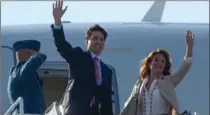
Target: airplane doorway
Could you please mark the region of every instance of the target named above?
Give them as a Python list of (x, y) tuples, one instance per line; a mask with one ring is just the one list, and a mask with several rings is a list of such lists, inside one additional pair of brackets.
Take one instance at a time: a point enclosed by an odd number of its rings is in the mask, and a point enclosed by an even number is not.
[(63, 96), (67, 85), (68, 79), (66, 78), (59, 78), (59, 76), (50, 78), (48, 77), (42, 78), (43, 82), (43, 89), (45, 97), (46, 107), (48, 108), (54, 101), (59, 102), (61, 101), (59, 100), (61, 100)]
[(45, 98), (46, 108), (48, 108), (52, 103), (56, 101), (56, 102), (60, 102), (60, 101), (62, 98), (66, 89), (68, 82), (68, 73), (69, 75), (68, 69), (68, 65), (66, 63), (54, 62), (46, 62), (39, 68), (38, 72), (42, 81), (43, 85), (43, 89)]

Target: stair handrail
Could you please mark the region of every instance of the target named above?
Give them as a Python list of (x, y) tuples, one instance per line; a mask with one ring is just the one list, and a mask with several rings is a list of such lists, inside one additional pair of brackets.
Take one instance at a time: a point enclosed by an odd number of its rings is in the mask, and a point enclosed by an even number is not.
[(10, 111), (11, 113), (19, 103), (20, 108), (19, 106), (20, 114), (20, 115), (24, 115), (24, 105), (23, 98), (21, 97), (19, 97), (10, 107), (4, 115), (11, 115)]

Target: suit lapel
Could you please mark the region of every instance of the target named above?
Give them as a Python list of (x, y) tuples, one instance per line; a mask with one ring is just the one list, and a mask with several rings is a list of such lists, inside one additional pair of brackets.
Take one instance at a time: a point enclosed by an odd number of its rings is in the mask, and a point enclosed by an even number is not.
[(140, 104), (145, 102), (141, 102), (144, 101), (140, 98), (143, 96), (143, 88), (148, 80), (149, 79), (145, 79), (142, 81), (141, 79), (141, 83), (139, 85), (137, 90), (138, 90), (140, 91), (136, 91), (139, 93), (138, 98), (138, 110), (141, 114), (140, 110), (141, 111), (143, 110), (140, 108)]
[(95, 70), (94, 61), (92, 57), (90, 52), (88, 51), (86, 51), (88, 61), (87, 59), (87, 62), (89, 66), (89, 70), (91, 71), (92, 75), (90, 76), (94, 76), (91, 78), (91, 80), (96, 86), (95, 74)]
[(139, 91), (140, 95), (140, 97), (143, 93), (143, 88), (148, 80), (146, 77), (145, 81), (144, 79), (140, 87), (140, 93)]
[(88, 51), (86, 51), (86, 55), (87, 54), (89, 59), (92, 64), (93, 68), (94, 66), (94, 62), (90, 52)]
[(108, 75), (106, 75), (107, 71), (106, 73), (106, 68), (105, 64), (101, 61), (100, 60), (101, 68), (101, 81), (102, 79), (101, 84), (102, 86), (104, 83), (104, 81), (106, 77), (103, 77)]

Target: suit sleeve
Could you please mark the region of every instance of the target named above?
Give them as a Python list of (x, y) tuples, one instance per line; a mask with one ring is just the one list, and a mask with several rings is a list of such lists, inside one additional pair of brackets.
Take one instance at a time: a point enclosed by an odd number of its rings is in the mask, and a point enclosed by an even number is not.
[(62, 26), (57, 26), (52, 24), (51, 27), (53, 34), (55, 46), (56, 46), (57, 50), (62, 57), (69, 63), (71, 63), (77, 60), (78, 60), (78, 59), (79, 52), (82, 52), (82, 49), (79, 47), (77, 47), (73, 48), (72, 45), (65, 40), (65, 34), (64, 36), (63, 26), (61, 25)]
[(113, 115), (112, 99), (112, 72), (109, 73), (111, 73), (109, 77), (109, 84), (107, 89), (105, 90), (103, 98), (101, 102), (101, 115)]
[(32, 74), (34, 72), (43, 64), (47, 57), (43, 54), (39, 53), (36, 54), (32, 56), (31, 57), (22, 67), (20, 71), (21, 76), (22, 78), (29, 77), (30, 77), (30, 79), (34, 79), (29, 75)]

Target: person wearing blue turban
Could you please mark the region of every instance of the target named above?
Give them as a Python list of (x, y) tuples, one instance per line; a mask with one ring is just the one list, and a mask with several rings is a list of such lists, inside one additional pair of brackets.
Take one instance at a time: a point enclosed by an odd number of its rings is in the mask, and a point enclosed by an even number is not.
[(9, 75), (8, 88), (8, 94), (11, 104), (12, 104), (20, 97), (22, 97), (24, 102), (24, 113), (37, 114), (43, 114), (45, 110), (45, 105), (44, 94), (42, 88), (41, 81), (37, 72), (37, 69), (43, 64), (47, 57), (43, 54), (39, 52), (40, 48), (41, 45), (39, 41), (35, 40), (24, 40), (22, 41), (18, 41), (13, 44), (13, 48), (16, 53), (17, 64), (12, 68)]

